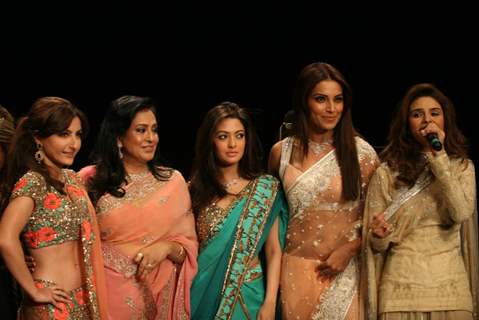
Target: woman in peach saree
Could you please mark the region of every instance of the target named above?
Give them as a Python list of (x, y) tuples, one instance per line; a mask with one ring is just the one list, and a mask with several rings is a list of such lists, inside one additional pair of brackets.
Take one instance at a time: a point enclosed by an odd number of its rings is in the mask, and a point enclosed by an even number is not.
[(129, 96), (124, 96), (114, 101), (102, 124), (94, 155), (96, 164), (85, 168), (79, 173), (86, 179), (89, 190), (95, 203), (101, 235), (110, 309), (109, 318), (113, 320), (130, 319), (190, 319), (190, 286), (197, 269), (197, 243), (193, 216), (191, 210), (191, 203), (186, 182), (178, 171), (158, 165), (157, 145), (158, 141), (156, 112), (152, 101), (148, 98)]
[(339, 71), (326, 63), (315, 63), (304, 68), (298, 80), (295, 104), (294, 136), (286, 138), (273, 146), (270, 157), (270, 171), (278, 175), (282, 181), (289, 205), (290, 219), (282, 262), (280, 292), (283, 319), (362, 319), (362, 305), (359, 292), (360, 284), (358, 255), (361, 247), (362, 208), (368, 182), (378, 163), (377, 155), (373, 148), (355, 133), (351, 118), (351, 90)]

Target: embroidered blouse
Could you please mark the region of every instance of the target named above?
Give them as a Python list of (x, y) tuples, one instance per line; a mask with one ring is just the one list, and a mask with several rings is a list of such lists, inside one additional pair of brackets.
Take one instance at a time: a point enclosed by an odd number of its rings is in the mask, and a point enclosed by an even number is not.
[(56, 190), (53, 186), (48, 186), (42, 175), (37, 172), (29, 171), (21, 177), (15, 185), (10, 198), (12, 200), (19, 197), (28, 197), (34, 200), (34, 209), (21, 235), (23, 240), (27, 247), (35, 249), (61, 244), (67, 241), (72, 241), (79, 240), (82, 222), (86, 220), (90, 221), (87, 196), (79, 179), (73, 171), (64, 169), (62, 174), (65, 178), (65, 186), (66, 194), (62, 194)]

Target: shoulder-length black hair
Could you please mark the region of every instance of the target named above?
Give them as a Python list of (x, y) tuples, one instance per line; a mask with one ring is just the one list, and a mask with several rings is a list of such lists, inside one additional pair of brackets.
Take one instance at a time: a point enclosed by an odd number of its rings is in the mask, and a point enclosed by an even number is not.
[(423, 162), (421, 159), (422, 147), (412, 134), (409, 123), (409, 115), (410, 107), (414, 101), (421, 97), (430, 97), (434, 99), (441, 105), (444, 117), (444, 130), (446, 134), (443, 147), (449, 156), (463, 159), (467, 159), (466, 139), (456, 124), (456, 117), (454, 105), (450, 99), (435, 86), (429, 83), (420, 83), (412, 86), (408, 89), (398, 106), (395, 116), (392, 121), (388, 137), (388, 143), (385, 149), (381, 152), (380, 156), (383, 161), (387, 162), (392, 169), (398, 172), (398, 176), (396, 180), (396, 187), (403, 185), (412, 186), (423, 169), (423, 166), (417, 165)]
[(231, 102), (224, 102), (208, 111), (197, 133), (195, 155), (191, 177), (190, 190), (193, 209), (196, 215), (215, 198), (224, 196), (228, 193), (219, 181), (218, 172), (218, 162), (215, 154), (213, 141), (217, 126), (223, 120), (229, 118), (237, 119), (241, 122), (245, 129), (246, 141), (244, 154), (239, 163), (239, 176), (246, 179), (251, 179), (260, 175), (262, 171), (261, 167), (261, 145), (249, 115), (247, 111), (236, 104)]
[(308, 103), (309, 96), (316, 85), (320, 82), (326, 80), (336, 81), (342, 87), (344, 102), (344, 106), (341, 118), (334, 130), (333, 139), (337, 160), (341, 171), (342, 185), (343, 186), (342, 195), (345, 200), (355, 200), (360, 196), (361, 176), (355, 140), (356, 132), (353, 125), (351, 113), (352, 101), (352, 90), (342, 74), (335, 68), (328, 63), (317, 62), (304, 67), (297, 80), (293, 98), (293, 104), (296, 120), (293, 128), (294, 134), (299, 141), (301, 150), (304, 158), (308, 153), (308, 144), (310, 128), (310, 111)]
[(47, 168), (43, 162), (37, 162), (34, 155), (38, 149), (36, 145), (35, 138), (47, 138), (52, 135), (61, 133), (68, 129), (73, 119), (77, 117), (80, 119), (83, 134), (82, 139), (86, 136), (89, 127), (87, 119), (83, 112), (76, 107), (68, 100), (58, 97), (42, 97), (35, 101), (27, 115), (19, 120), (13, 139), (7, 154), (7, 159), (2, 180), (2, 207), (6, 202), (16, 181), (28, 171), (31, 170), (40, 173), (46, 181), (47, 185), (51, 185), (59, 192), (64, 194), (64, 183), (51, 176)]
[[(155, 116), (157, 123), (159, 122), (156, 109), (156, 105), (152, 99), (148, 97), (143, 97), (127, 95), (119, 98), (113, 101), (102, 122), (101, 126), (91, 158), (96, 167), (96, 173), (93, 178), (88, 181), (88, 189), (93, 202), (95, 203), (103, 194), (108, 193), (116, 197), (124, 197), (125, 191), (121, 186), (126, 180), (126, 172), (119, 151), (117, 144), (117, 140), (126, 133), (138, 112), (146, 110), (150, 110)], [(172, 174), (172, 170), (161, 166), (159, 148), (157, 148), (153, 159), (147, 163), (148, 168), (157, 180), (168, 180)]]

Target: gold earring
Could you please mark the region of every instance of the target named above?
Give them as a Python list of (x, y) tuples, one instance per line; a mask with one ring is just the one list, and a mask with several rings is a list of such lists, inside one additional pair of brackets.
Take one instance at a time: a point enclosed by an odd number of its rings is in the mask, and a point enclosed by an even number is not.
[(35, 159), (39, 165), (40, 165), (44, 158), (44, 154), (42, 145), (39, 143), (36, 144), (37, 150), (34, 155)]
[(121, 150), (123, 146), (122, 147), (122, 143), (118, 141), (117, 145), (118, 149), (119, 158), (122, 159), (123, 159), (123, 154)]

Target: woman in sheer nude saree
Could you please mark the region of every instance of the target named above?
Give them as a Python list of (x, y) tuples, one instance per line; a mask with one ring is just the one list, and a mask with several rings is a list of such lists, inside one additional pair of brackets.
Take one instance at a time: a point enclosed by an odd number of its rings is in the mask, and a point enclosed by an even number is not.
[(362, 210), (368, 182), (378, 163), (377, 155), (374, 149), (354, 131), (351, 116), (351, 90), (341, 73), (327, 63), (314, 63), (304, 68), (298, 79), (294, 100), (295, 119), (293, 129), (293, 136), (284, 139), (272, 147), (269, 164), (270, 171), (280, 177), (288, 200), (290, 215), (285, 250), (282, 261), (280, 292), (283, 319), (362, 319), (362, 307), (360, 290), (359, 263), (358, 255), (361, 247)]

